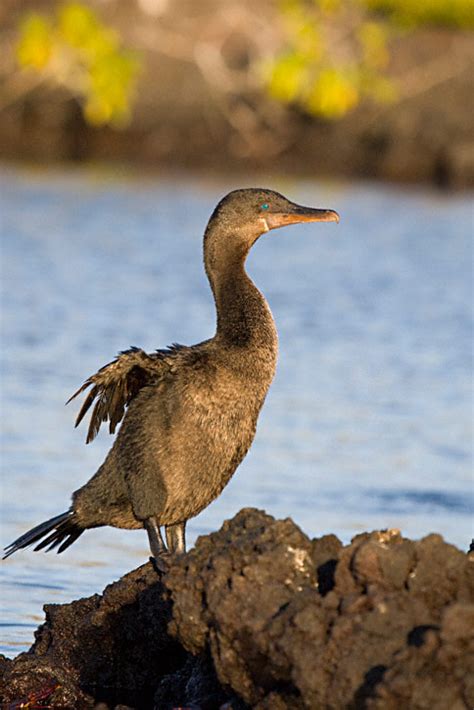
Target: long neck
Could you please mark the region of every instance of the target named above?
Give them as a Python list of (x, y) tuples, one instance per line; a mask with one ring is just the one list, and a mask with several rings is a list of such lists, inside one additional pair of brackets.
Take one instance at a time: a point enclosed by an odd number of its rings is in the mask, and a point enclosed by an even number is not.
[(228, 344), (236, 347), (264, 351), (268, 354), (273, 353), (276, 360), (277, 346), (277, 335), (271, 311), (265, 299), (249, 277), (245, 270), (245, 261), (249, 250), (239, 243), (231, 249), (232, 240), (213, 239), (211, 235), (206, 235), (207, 239), (205, 250), (205, 266), (215, 301), (217, 314), (217, 324), (216, 337)]

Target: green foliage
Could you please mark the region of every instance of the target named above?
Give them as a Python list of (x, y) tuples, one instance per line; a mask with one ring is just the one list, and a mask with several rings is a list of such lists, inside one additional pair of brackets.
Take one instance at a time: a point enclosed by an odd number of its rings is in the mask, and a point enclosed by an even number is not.
[(416, 27), (430, 25), (469, 29), (474, 28), (474, 5), (473, 0), (364, 0), (364, 3), (369, 10), (380, 12), (398, 25), (411, 28)]
[(298, 105), (310, 113), (328, 119), (339, 118), (355, 107), (364, 98), (370, 97), (380, 102), (392, 100), (396, 94), (395, 86), (383, 74), (389, 57), (387, 46), (388, 31), (384, 22), (374, 19), (362, 12), (359, 0), (281, 0), (280, 5), (288, 39), (288, 48), (264, 68), (270, 95), (281, 101)]
[(474, 27), (474, 0), (279, 0), (281, 17), (287, 37), (286, 49), (264, 66), (265, 81), (270, 95), (281, 102), (294, 104), (311, 114), (327, 119), (336, 119), (343, 116), (365, 99), (370, 99), (378, 103), (394, 101), (397, 96), (397, 85), (385, 75), (389, 57), (388, 41), (399, 27), (410, 28), (433, 24), (463, 28)]
[(86, 120), (95, 125), (111, 123), (116, 126), (125, 125), (129, 120), (133, 93), (140, 68), (140, 60), (136, 55), (122, 49), (120, 39), (117, 32), (101, 23), (93, 11), (80, 2), (69, 2), (60, 6), (53, 20), (37, 12), (28, 13), (21, 22), (17, 47), (17, 59), (20, 66), (40, 73), (44, 78), (66, 87), (81, 100)]

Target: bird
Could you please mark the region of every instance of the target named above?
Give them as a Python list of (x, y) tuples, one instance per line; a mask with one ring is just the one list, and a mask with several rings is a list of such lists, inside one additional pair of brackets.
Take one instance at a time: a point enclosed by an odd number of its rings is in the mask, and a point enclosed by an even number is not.
[(108, 525), (119, 528), (146, 530), (151, 553), (158, 570), (166, 571), (173, 557), (186, 552), (185, 531), (187, 521), (197, 515), (220, 494), (249, 450), (256, 432), (257, 420), (276, 370), (278, 350), (278, 336), (270, 307), (245, 270), (246, 256), (260, 236), (287, 225), (309, 222), (340, 222), (335, 210), (305, 207), (295, 203), (275, 191), (262, 188), (244, 188), (231, 191), (219, 201), (208, 222), (203, 239), (204, 267), (214, 299), (217, 319), (215, 336), (191, 346), (174, 344), (150, 354), (136, 347), (120, 352), (116, 358), (89, 377), (67, 402), (87, 391), (75, 423), (76, 427), (91, 410), (86, 443), (95, 439), (102, 424), (107, 422), (112, 435), (121, 424), (112, 446), (103, 463), (87, 483), (72, 494), (72, 504), (68, 510), (32, 528), (5, 548), (5, 557), (36, 543), (35, 551), (56, 549), (59, 554), (74, 543), (85, 530)]

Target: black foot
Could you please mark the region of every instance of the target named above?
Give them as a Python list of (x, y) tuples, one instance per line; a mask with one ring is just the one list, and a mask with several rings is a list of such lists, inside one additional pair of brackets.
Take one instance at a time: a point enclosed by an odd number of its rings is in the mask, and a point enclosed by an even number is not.
[(160, 577), (168, 572), (170, 567), (170, 557), (169, 553), (164, 555), (161, 555), (157, 557), (150, 556), (149, 560), (153, 567), (156, 572)]

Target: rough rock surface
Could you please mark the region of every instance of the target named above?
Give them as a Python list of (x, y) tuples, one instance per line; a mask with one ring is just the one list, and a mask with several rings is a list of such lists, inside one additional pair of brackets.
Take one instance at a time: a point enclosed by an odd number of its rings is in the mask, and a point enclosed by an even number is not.
[(42, 697), (49, 707), (151, 708), (164, 709), (178, 707), (277, 710), (298, 708), (390, 710), (404, 709), (457, 710), (474, 707), (474, 567), (468, 556), (433, 534), (417, 542), (402, 538), (396, 530), (361, 534), (345, 547), (332, 535), (311, 541), (290, 519), (276, 520), (262, 512), (247, 508), (223, 525), (222, 530), (199, 539), (194, 549), (174, 564), (162, 581), (148, 563), (97, 595), (65, 605), (47, 605), (45, 624), (38, 629), (32, 650), (2, 664), (1, 701), (13, 708)]
[(45, 606), (46, 622), (36, 631), (36, 641), (28, 653), (20, 654), (5, 672), (2, 702), (10, 703), (27, 698), (29, 694), (36, 694), (49, 687), (60, 686), (48, 700), (55, 707), (90, 707), (93, 699), (110, 703), (112, 707), (118, 703), (134, 704), (136, 698), (140, 697), (145, 705), (152, 697), (159, 675), (176, 669), (184, 662), (185, 654), (180, 645), (167, 635), (167, 625), (171, 617), (171, 606), (164, 593), (164, 589), (151, 565), (147, 564), (126, 575), (119, 581), (107, 587), (101, 595), (96, 595), (67, 604)]

